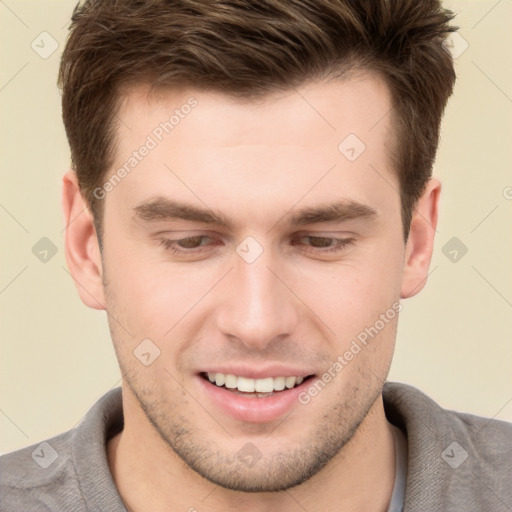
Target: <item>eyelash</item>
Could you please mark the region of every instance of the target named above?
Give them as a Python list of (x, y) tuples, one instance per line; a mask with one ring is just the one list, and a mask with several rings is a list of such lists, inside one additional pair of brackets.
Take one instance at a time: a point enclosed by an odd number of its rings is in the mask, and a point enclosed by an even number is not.
[[(316, 250), (320, 253), (333, 253), (340, 252), (347, 248), (354, 240), (349, 238), (344, 239), (332, 237), (328, 237), (307, 235), (297, 236), (297, 237), (293, 239), (293, 242), (304, 238), (311, 239), (317, 239), (329, 240), (333, 241), (333, 245), (326, 248), (318, 247), (307, 245), (307, 247), (313, 250)], [(293, 245), (297, 245), (294, 242)]]
[[(211, 238), (205, 235), (199, 235), (174, 240), (168, 239), (160, 239), (160, 244), (165, 248), (163, 249), (177, 255), (191, 255), (200, 254), (205, 246), (203, 245), (189, 249), (179, 248), (178, 243), (195, 239), (200, 239)], [(334, 246), (323, 249), (319, 247), (310, 246), (313, 250), (317, 249), (320, 254), (340, 252), (353, 243), (354, 240), (350, 238), (346, 239), (342, 239), (333, 237), (326, 237), (307, 235), (294, 237), (293, 242), (304, 238), (313, 239), (322, 239), (334, 241)], [(293, 245), (297, 245), (295, 242)]]
[(169, 239), (161, 239), (160, 243), (164, 248), (164, 250), (169, 251), (175, 254), (183, 254), (187, 253), (189, 254), (193, 254), (201, 252), (199, 248), (185, 249), (181, 248), (177, 248), (177, 243), (195, 239), (195, 238), (199, 238), (204, 239), (209, 237), (202, 235), (198, 235), (196, 236), (188, 237), (180, 239), (173, 240)]

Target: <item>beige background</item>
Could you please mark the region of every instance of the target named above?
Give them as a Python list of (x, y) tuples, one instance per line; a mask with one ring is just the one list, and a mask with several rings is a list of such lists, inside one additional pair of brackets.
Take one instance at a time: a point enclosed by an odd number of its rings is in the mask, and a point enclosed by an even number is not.
[[(1, 69), (0, 73), (1, 155), (0, 221), (2, 232), (2, 263), (0, 270), (1, 349), (0, 354), (0, 453), (33, 443), (73, 427), (100, 395), (121, 382), (104, 313), (88, 309), (81, 303), (66, 267), (63, 249), (64, 235), (60, 199), (60, 183), (70, 158), (60, 115), (60, 97), (56, 85), (58, 62), (67, 33), (66, 26), (75, 1), (7, 0), (0, 3)], [(448, 1), (446, 5), (457, 12), (460, 33), (470, 46), (456, 61), (458, 82), (446, 115), (435, 173), (444, 183), (440, 225), (428, 286), (418, 297), (405, 301), (400, 323), (396, 354), (390, 378), (415, 385), (446, 407), (512, 421), (512, 268), (512, 187), (512, 138), (512, 30), (512, 4), (511, 0)], [(31, 251), (41, 237), (48, 237), (58, 249), (56, 255), (43, 264)], [(453, 264), (441, 250), (452, 237), (458, 237), (467, 247), (469, 252)], [(31, 47), (32, 40), (40, 43), (44, 30), (58, 42), (58, 49), (44, 60)], [(52, 48), (49, 38), (39, 52)]]

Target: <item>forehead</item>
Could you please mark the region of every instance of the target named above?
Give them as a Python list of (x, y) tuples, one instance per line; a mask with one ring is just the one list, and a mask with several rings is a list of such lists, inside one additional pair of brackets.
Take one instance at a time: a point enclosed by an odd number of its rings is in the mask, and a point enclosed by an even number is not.
[[(234, 212), (250, 219), (263, 218), (264, 208), (278, 216), (298, 202), (307, 207), (307, 201), (317, 202), (347, 199), (371, 205), (384, 197), (382, 176), (395, 187), (387, 199), (395, 203), (399, 202), (397, 180), (389, 165), (391, 101), (388, 86), (375, 74), (361, 73), (349, 79), (307, 83), (300, 87), (252, 101), (233, 98), (216, 92), (198, 90), (190, 87), (151, 94), (148, 87), (138, 86), (127, 91), (118, 112), (117, 145), (116, 160), (110, 174), (131, 161), (134, 165), (108, 198), (107, 204), (113, 200), (134, 206), (144, 199), (159, 194), (225, 210), (232, 218)], [(152, 148), (142, 158), (135, 160), (133, 153), (144, 146)]]
[[(175, 110), (179, 118), (175, 128), (180, 124), (186, 124), (189, 130), (173, 130), (172, 137), (176, 142), (218, 147), (225, 146), (266, 144), (275, 142), (277, 135), (280, 144), (299, 145), (309, 140), (311, 144), (330, 144), (345, 133), (355, 133), (364, 141), (370, 139), (372, 130), (379, 124), (383, 128), (387, 127), (391, 105), (390, 90), (382, 77), (375, 72), (362, 71), (350, 73), (349, 78), (307, 82), (301, 86), (255, 99), (235, 98), (216, 91), (201, 90), (190, 87), (152, 90), (148, 85), (140, 85), (123, 90), (121, 105), (117, 116), (120, 121), (118, 131), (121, 140), (130, 141), (134, 125), (151, 132), (150, 126), (140, 125), (146, 121), (168, 122)], [(186, 105), (193, 97), (200, 108), (193, 107), (193, 116), (185, 113), (186, 123), (182, 123), (182, 110), (189, 110)], [(187, 140), (192, 129), (194, 133), (193, 141)]]

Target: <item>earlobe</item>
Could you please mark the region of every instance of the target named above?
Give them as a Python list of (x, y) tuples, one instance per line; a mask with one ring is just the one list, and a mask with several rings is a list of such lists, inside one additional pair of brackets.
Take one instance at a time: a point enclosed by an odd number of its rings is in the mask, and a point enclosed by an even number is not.
[(105, 309), (105, 301), (102, 277), (102, 268), (101, 255), (92, 215), (82, 197), (75, 172), (71, 169), (63, 177), (62, 203), (66, 228), (65, 241), (65, 253), (68, 266), (82, 301), (89, 307), (96, 309)]
[(421, 291), (426, 283), (433, 250), (436, 229), (438, 217), (439, 201), (441, 186), (439, 180), (432, 178), (428, 183), (424, 192), (417, 202), (413, 212), (408, 240), (406, 246), (403, 278), (401, 292), (401, 298), (407, 298), (415, 295)]

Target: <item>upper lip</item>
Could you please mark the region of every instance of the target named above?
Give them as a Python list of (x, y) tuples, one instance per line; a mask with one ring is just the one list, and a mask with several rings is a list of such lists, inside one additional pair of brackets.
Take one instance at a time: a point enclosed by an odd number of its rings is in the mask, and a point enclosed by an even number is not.
[(295, 368), (279, 364), (269, 364), (262, 367), (257, 367), (240, 364), (216, 366), (200, 371), (200, 373), (215, 373), (230, 374), (247, 378), (260, 379), (272, 377), (306, 377), (314, 374), (316, 372), (302, 368)]

